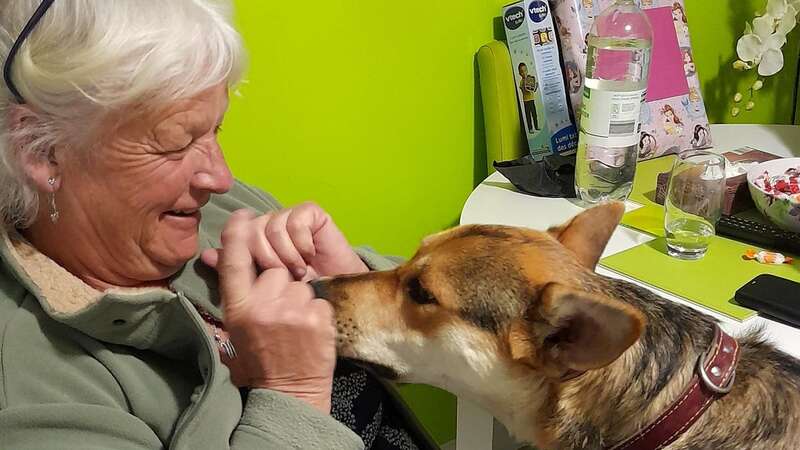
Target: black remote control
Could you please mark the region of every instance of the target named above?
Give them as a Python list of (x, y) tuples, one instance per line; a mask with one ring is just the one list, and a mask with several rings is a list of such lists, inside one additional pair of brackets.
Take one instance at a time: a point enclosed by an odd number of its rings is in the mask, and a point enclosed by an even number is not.
[(753, 221), (732, 216), (722, 216), (716, 226), (716, 233), (719, 235), (742, 241), (773, 250), (786, 252), (796, 255), (800, 255), (800, 234), (784, 231), (778, 228)]

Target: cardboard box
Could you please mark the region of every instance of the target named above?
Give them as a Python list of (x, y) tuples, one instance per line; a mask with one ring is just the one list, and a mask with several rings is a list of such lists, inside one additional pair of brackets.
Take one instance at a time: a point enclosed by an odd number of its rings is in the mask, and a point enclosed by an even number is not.
[(554, 25), (548, 0), (524, 0), (503, 7), (503, 21), (512, 62), (519, 107), (522, 117), (523, 128), (531, 155), (538, 161), (551, 154), (569, 155), (576, 152), (578, 137), (567, 97)]
[[(738, 175), (726, 177), (725, 197), (723, 203), (723, 214), (728, 215), (735, 214), (742, 211), (755, 208), (749, 190), (747, 183), (747, 174), (745, 172)], [(739, 148), (722, 154), (729, 162), (743, 167), (747, 167), (749, 163), (753, 164), (779, 158), (778, 156), (748, 147)], [(666, 172), (658, 175), (656, 194), (656, 202), (663, 205), (665, 201), (667, 188), (669, 182), (670, 172)]]

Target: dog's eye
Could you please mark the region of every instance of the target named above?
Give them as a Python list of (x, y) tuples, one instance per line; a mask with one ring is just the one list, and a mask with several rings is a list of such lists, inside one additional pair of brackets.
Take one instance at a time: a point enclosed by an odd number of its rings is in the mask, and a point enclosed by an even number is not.
[(409, 281), (408, 286), (408, 293), (411, 299), (416, 303), (421, 305), (428, 304), (433, 304), (437, 303), (436, 298), (427, 290), (423, 287), (418, 278), (414, 278)]

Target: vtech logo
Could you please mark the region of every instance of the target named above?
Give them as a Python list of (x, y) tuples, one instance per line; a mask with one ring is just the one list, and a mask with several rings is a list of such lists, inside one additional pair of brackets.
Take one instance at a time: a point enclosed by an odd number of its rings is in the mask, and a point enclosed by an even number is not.
[(546, 2), (541, 0), (534, 0), (529, 3), (528, 9), (528, 13), (532, 21), (539, 23), (546, 19), (548, 12), (548, 6)]
[(504, 17), (505, 25), (509, 30), (514, 30), (520, 27), (524, 21), (525, 15), (524, 9), (518, 6), (514, 6), (506, 10)]

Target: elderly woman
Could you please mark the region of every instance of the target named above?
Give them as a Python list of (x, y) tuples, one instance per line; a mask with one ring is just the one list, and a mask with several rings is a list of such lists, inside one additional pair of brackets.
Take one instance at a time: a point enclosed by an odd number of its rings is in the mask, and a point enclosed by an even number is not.
[(4, 83), (0, 96), (3, 121), (0, 130), (0, 336), (0, 449), (362, 449), (428, 449), (431, 444), (392, 393), (360, 369), (336, 361), (331, 307), (314, 296), (305, 281), (314, 277), (392, 267), (393, 261), (365, 251), (354, 252), (327, 213), (311, 203), (283, 210), (273, 198), (234, 180), (217, 141), (230, 90), (242, 74), (243, 52), (225, 0), (4, 0), (0, 20), (0, 56), (4, 62)]

